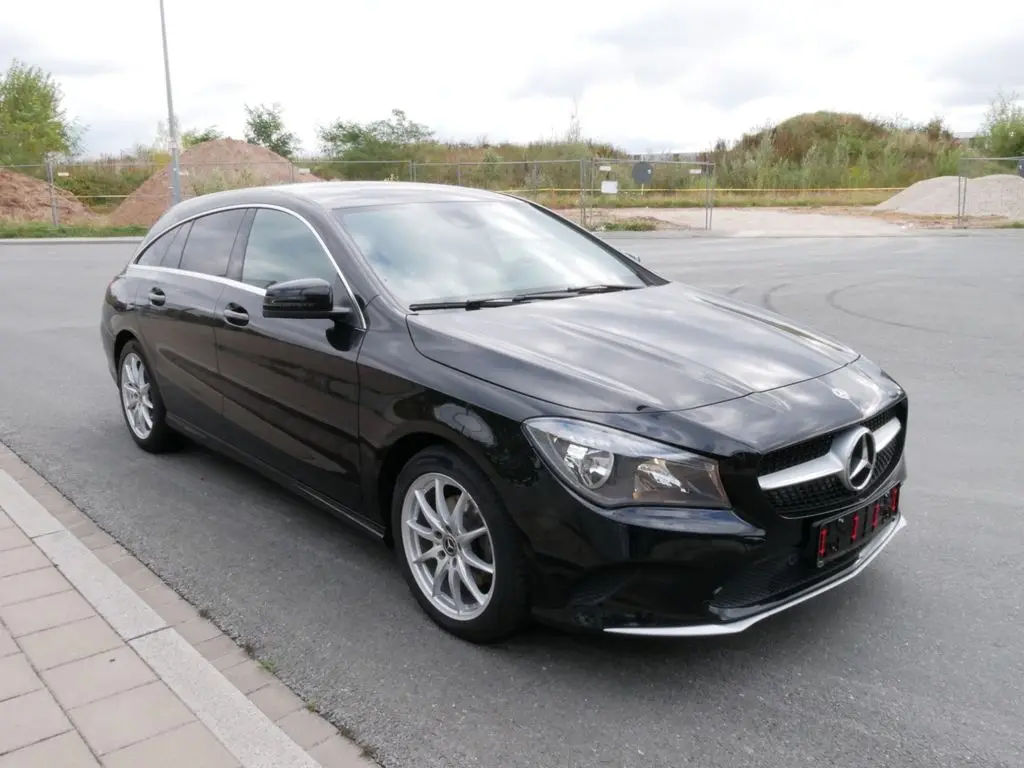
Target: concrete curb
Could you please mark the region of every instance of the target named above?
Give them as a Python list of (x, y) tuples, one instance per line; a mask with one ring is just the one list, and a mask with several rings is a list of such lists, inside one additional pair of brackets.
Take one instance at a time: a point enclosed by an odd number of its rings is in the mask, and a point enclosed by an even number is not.
[(244, 768), (373, 768), (365, 752), (312, 710), (263, 667), (97, 526), (10, 450), (0, 442), (0, 507), (107, 623), (151, 667), (161, 681), (177, 695)]

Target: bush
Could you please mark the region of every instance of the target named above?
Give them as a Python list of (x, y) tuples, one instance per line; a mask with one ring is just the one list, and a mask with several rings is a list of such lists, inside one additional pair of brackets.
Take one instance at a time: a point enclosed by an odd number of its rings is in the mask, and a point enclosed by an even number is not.
[(1015, 94), (1007, 95), (1001, 94), (991, 103), (984, 122), (980, 144), (987, 157), (1010, 158), (1024, 157), (1024, 107), (1019, 103)]

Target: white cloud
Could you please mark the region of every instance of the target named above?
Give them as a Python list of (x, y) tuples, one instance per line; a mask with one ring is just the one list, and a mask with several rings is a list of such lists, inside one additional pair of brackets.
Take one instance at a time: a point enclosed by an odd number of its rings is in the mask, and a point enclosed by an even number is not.
[[(184, 127), (214, 126), (241, 137), (245, 104), (281, 102), (288, 125), (310, 150), (316, 148), (316, 127), (339, 117), (363, 121), (385, 117), (394, 106), (449, 137), (530, 140), (565, 130), (575, 95), (586, 134), (639, 149), (704, 148), (720, 137), (735, 138), (748, 129), (804, 111), (831, 109), (925, 120), (940, 113), (959, 131), (976, 129), (988, 100), (999, 88), (1024, 90), (1020, 51), (1024, 50), (1024, 5), (1003, 0), (975, 0), (968, 14), (919, 0), (863, 0), (854, 6), (809, 0), (636, 0), (627, 4), (598, 0), (518, 0), (513, 4), (458, 0), (380, 3), (289, 0), (285, 19), (274, 6), (219, 0), (166, 0), (175, 106)], [(157, 121), (167, 118), (157, 0), (106, 0), (102, 4), (49, 0), (45, 7), (12, 3), (5, 10), (0, 52), (49, 69), (61, 80), (69, 113), (90, 127), (85, 140), (91, 151), (114, 151), (154, 137)], [(1002, 68), (987, 54), (1003, 50)]]

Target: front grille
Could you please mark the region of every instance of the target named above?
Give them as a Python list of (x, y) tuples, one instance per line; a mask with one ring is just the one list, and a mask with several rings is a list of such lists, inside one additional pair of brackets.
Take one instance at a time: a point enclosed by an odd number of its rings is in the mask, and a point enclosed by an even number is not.
[[(801, 517), (842, 507), (874, 492), (881, 485), (896, 466), (902, 452), (905, 438), (906, 416), (905, 402), (901, 402), (859, 423), (872, 431), (877, 429), (895, 417), (900, 419), (903, 427), (893, 441), (878, 453), (874, 478), (868, 487), (859, 492), (849, 491), (840, 481), (836, 474), (806, 482), (764, 491), (765, 498), (774, 511), (783, 516)], [(828, 452), (834, 432), (780, 449), (765, 456), (761, 464), (760, 474), (764, 475), (801, 464), (824, 455)]]

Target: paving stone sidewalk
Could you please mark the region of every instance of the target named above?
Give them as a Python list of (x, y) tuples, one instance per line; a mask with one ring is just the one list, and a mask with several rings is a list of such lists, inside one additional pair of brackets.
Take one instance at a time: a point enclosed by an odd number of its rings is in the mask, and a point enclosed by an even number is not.
[(367, 768), (375, 765), (360, 750), (192, 607), (0, 443), (0, 768)]

